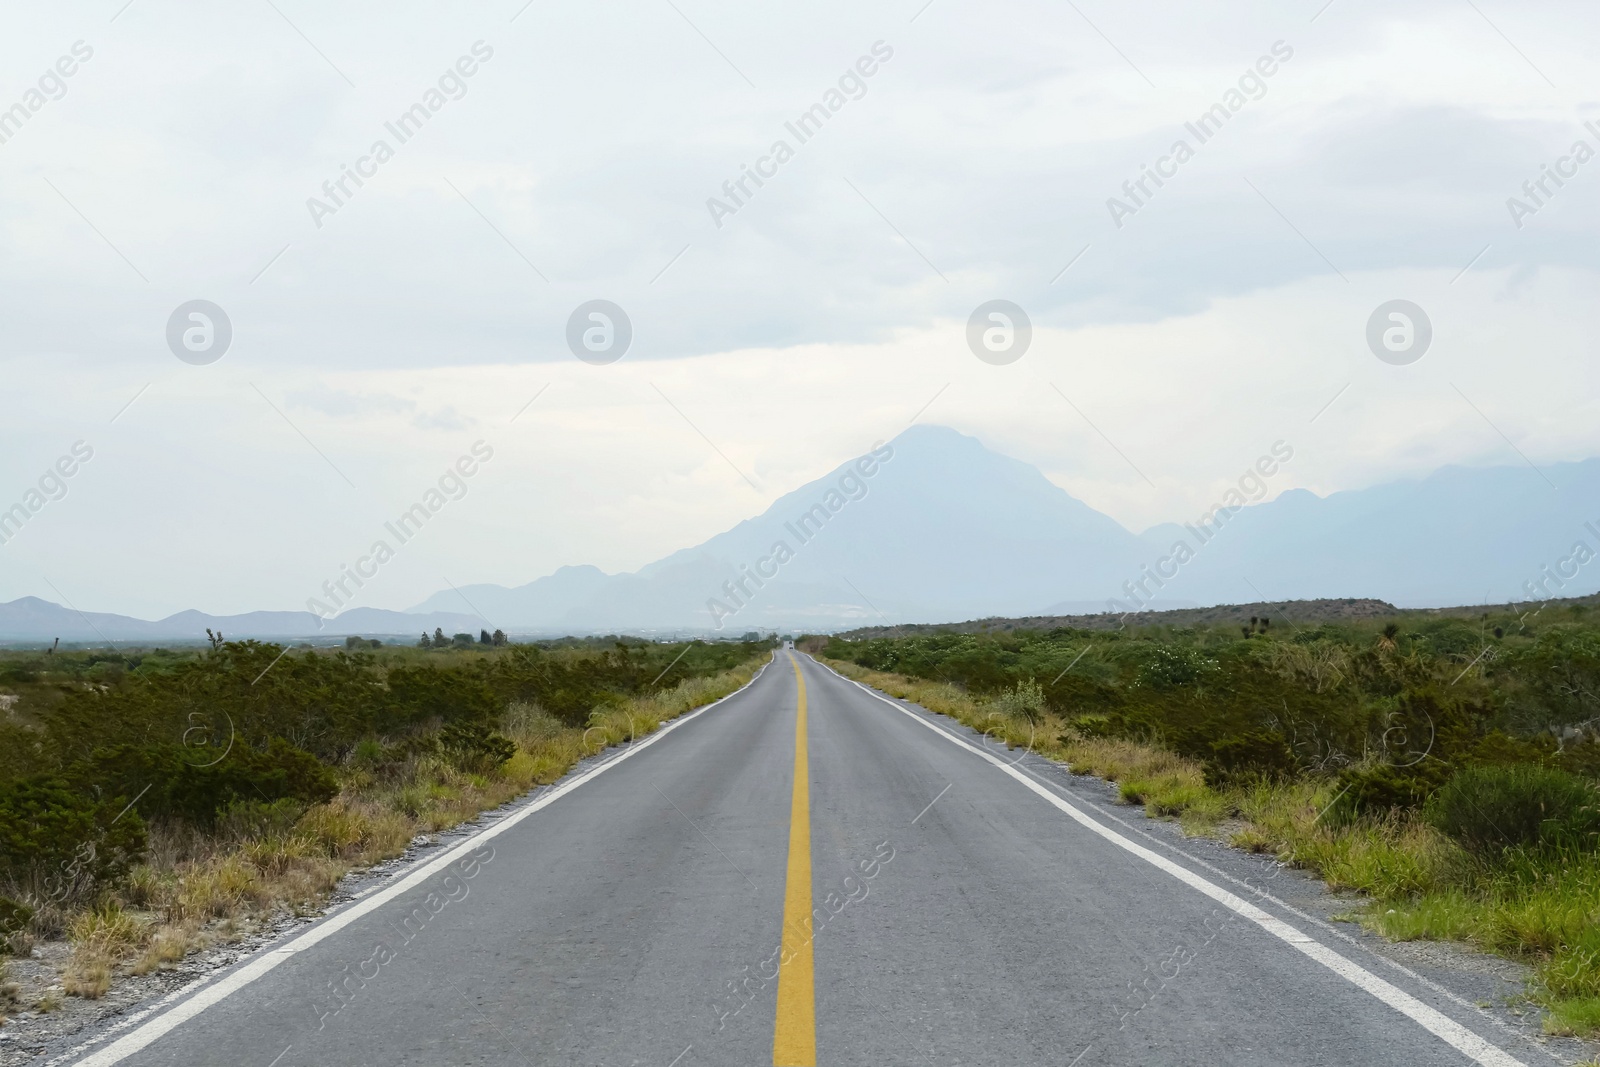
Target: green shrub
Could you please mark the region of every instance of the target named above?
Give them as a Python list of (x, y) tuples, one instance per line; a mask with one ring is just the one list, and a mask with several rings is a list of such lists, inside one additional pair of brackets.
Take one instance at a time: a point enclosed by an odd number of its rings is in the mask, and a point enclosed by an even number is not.
[(382, 742), (371, 737), (358, 741), (352, 750), (350, 756), (351, 762), (358, 766), (373, 767), (385, 761), (385, 750)]
[(435, 721), (472, 720), (489, 721), (498, 713), (505, 703), (482, 678), (461, 668), (398, 667), (388, 671), (387, 682), (390, 707), (389, 723), (404, 725), (415, 725)]
[(1064, 735), (1059, 739), (1063, 743), (1069, 743), (1079, 738), (1100, 739), (1116, 736), (1115, 726), (1106, 715), (1084, 715), (1071, 720), (1070, 725), (1077, 736)]
[(400, 763), (438, 756), (440, 752), (439, 736), (437, 732), (418, 732), (405, 735), (385, 746), (383, 752), (384, 762)]
[(1160, 689), (1192, 684), (1217, 671), (1219, 664), (1192, 646), (1155, 644), (1146, 653), (1137, 670), (1134, 686), (1148, 686)]
[(98, 750), (73, 769), (72, 776), (83, 789), (138, 799), (139, 810), (149, 818), (173, 819), (210, 828), (223, 810), (236, 803), (293, 800), (307, 805), (325, 802), (338, 793), (338, 783), (331, 770), (310, 754), (295, 748), (280, 738), (273, 738), (263, 752), (238, 743), (216, 764), (193, 765), (193, 750), (177, 746), (120, 745)]
[(440, 745), (449, 761), (461, 771), (492, 772), (508, 761), (516, 754), (517, 748), (513, 742), (478, 723), (453, 723), (443, 729), (439, 736)]
[(1594, 848), (1600, 831), (1600, 797), (1589, 782), (1564, 771), (1531, 765), (1512, 766), (1479, 766), (1462, 769), (1427, 802), (1426, 816), (1434, 826), (1476, 855), (1489, 856), (1520, 847), (1545, 847)]
[(146, 828), (136, 811), (126, 810), (131, 797), (119, 794), (98, 800), (58, 778), (33, 778), (0, 786), (0, 879), (51, 901), (66, 902), (87, 899), (101, 886), (122, 880), (131, 866), (143, 857), (146, 847)]
[(44, 761), (39, 732), (4, 716), (0, 710), (0, 781), (7, 781), (23, 778), (38, 772)]
[(1043, 688), (1033, 679), (1024, 679), (1019, 681), (1012, 687), (1001, 692), (993, 702), (995, 709), (1010, 717), (1025, 719), (1030, 722), (1036, 722), (1044, 712), (1046, 703)]
[(219, 811), (216, 821), (216, 830), (223, 838), (239, 841), (284, 838), (306, 811), (307, 803), (293, 798), (283, 798), (269, 802), (258, 800), (235, 800)]
[(1276, 732), (1255, 730), (1214, 740), (1209, 744), (1210, 754), (1204, 761), (1205, 783), (1214, 787), (1256, 780), (1276, 780), (1291, 777), (1298, 767), (1298, 761), (1285, 738)]
[(0, 940), (9, 939), (12, 935), (25, 930), (32, 919), (35, 909), (12, 899), (0, 895)]
[(1338, 824), (1358, 815), (1380, 815), (1395, 811), (1409, 811), (1421, 808), (1438, 787), (1442, 777), (1439, 764), (1425, 761), (1414, 766), (1398, 767), (1390, 764), (1358, 765), (1342, 769), (1338, 777), (1339, 790), (1325, 817), (1331, 824)]

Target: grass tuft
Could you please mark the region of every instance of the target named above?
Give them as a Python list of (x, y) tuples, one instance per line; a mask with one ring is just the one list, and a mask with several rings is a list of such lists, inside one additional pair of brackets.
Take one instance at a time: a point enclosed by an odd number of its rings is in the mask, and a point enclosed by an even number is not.
[(149, 925), (115, 904), (78, 915), (70, 924), (69, 933), (72, 949), (67, 968), (63, 976), (63, 988), (67, 994), (97, 1000), (108, 991), (115, 964), (145, 943), (149, 936)]

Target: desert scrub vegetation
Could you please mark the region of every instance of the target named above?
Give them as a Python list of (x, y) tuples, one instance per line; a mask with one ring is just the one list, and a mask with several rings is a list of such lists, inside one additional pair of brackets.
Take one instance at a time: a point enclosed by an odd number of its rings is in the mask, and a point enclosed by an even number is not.
[(1393, 938), (1461, 940), (1533, 963), (1549, 1029), (1590, 1035), (1600, 1031), (1600, 628), (1576, 604), (1531, 614), (1480, 612), (1475, 618), (1414, 611), (1387, 619), (1301, 626), (1259, 618), (1244, 626), (1143, 627), (1124, 630), (921, 634), (907, 638), (805, 639), (843, 673), (953, 717), (1011, 746), (1025, 746), (1117, 783), (1122, 800), (1180, 820), (1188, 832), (1214, 834), (1318, 874), (1332, 886), (1368, 895), (1361, 921)]
[[(274, 916), (316, 908), (349, 871), (395, 856), (420, 835), (447, 829), (564, 775), (578, 761), (616, 743), (646, 735), (677, 715), (738, 689), (770, 653), (770, 641), (660, 644), (612, 639), (531, 644), (448, 642), (410, 649), (352, 642), (343, 651), (218, 640), (202, 651), (0, 653), (0, 689), (15, 697), (0, 714), (0, 950), (26, 956), (39, 941), (66, 941), (71, 947), (60, 984), (66, 996), (101, 998), (120, 973), (143, 974), (172, 965), (194, 950), (237, 937)], [(48, 1011), (54, 1002), (22, 1005)]]

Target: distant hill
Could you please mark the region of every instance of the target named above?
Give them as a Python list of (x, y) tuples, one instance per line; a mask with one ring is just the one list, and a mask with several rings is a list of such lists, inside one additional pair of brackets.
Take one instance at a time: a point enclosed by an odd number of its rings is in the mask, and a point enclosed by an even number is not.
[(67, 643), (143, 642), (147, 641), (204, 642), (207, 627), (230, 638), (323, 639), (350, 636), (416, 638), (439, 627), (446, 633), (469, 632), (475, 635), (487, 625), (475, 616), (447, 613), (413, 614), (373, 608), (356, 608), (326, 622), (309, 612), (258, 612), (229, 616), (215, 616), (189, 610), (153, 622), (115, 614), (82, 612), (34, 597), (25, 597), (0, 606), (0, 641), (51, 641), (58, 637)]
[[(1259, 602), (1121, 614), (1047, 615), (1008, 618), (993, 617), (946, 623), (871, 626), (836, 632), (836, 636), (853, 640), (945, 634), (1006, 633), (1016, 631), (1047, 631), (1055, 629), (1102, 630), (1148, 626), (1242, 625), (1254, 618), (1268, 619), (1270, 626), (1290, 629), (1328, 623), (1391, 618), (1438, 617), (1476, 618), (1485, 613), (1505, 611), (1506, 603), (1419, 608), (1401, 608), (1377, 599)], [(1555, 617), (1568, 610), (1591, 611), (1600, 608), (1600, 594), (1519, 605), (1531, 615), (1541, 611)]]
[(1254, 618), (1269, 618), (1271, 625), (1293, 625), (1389, 617), (1402, 614), (1402, 610), (1384, 601), (1346, 599), (1247, 603), (1136, 612), (1030, 616), (1011, 618), (991, 617), (950, 623), (860, 627), (837, 635), (855, 640), (947, 633), (999, 633), (1015, 631), (1048, 631), (1054, 629), (1111, 630), (1127, 627), (1158, 625), (1182, 627), (1203, 624), (1243, 624)]

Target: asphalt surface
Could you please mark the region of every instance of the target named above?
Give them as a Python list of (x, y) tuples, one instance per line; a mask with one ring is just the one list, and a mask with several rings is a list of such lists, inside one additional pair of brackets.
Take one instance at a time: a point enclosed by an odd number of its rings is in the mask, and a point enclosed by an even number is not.
[[(78, 1062), (104, 1065), (632, 1065), (771, 1064), (802, 1061), (814, 1047), (816, 1064), (931, 1065), (1445, 1065), (1555, 1062), (1466, 1006), (1326, 935), (1252, 890), (1251, 879), (1201, 865), (1118, 822), (1022, 762), (961, 727), (920, 710), (909, 714), (797, 653), (782, 652), (747, 689), (607, 761), (501, 820), (442, 867), (416, 869), (106, 1038)], [(796, 790), (798, 671), (806, 692), (804, 786)], [(1435, 1020), (1431, 1029), (1362, 977), (1365, 973)], [(1268, 916), (1264, 924), (1202, 888), (1210, 885)], [(1355, 972), (1325, 962), (1331, 950)]]

